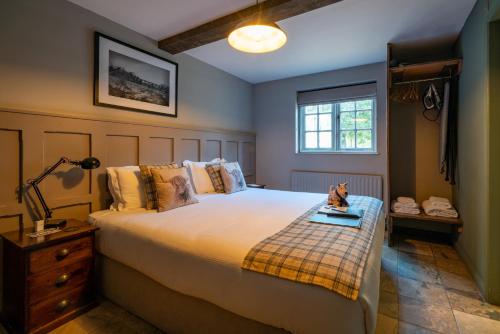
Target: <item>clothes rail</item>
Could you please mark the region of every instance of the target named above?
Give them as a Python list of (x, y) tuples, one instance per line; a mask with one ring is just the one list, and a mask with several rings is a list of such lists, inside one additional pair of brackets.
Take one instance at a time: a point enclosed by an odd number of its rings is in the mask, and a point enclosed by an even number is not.
[(416, 80), (411, 80), (398, 82), (394, 82), (391, 84), (396, 85), (401, 85), (415, 83), (432, 81), (448, 79), (450, 79), (454, 76), (443, 76), (441, 77), (437, 77), (433, 78)]

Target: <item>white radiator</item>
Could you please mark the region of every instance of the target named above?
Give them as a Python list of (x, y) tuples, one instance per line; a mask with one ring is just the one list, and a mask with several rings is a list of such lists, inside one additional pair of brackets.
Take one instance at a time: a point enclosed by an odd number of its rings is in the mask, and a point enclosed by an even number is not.
[(322, 172), (300, 171), (292, 171), (291, 176), (291, 187), (292, 191), (322, 193), (328, 193), (330, 185), (336, 185), (339, 183), (348, 182), (348, 193), (354, 195), (360, 195), (374, 197), (383, 200), (383, 187), (382, 176), (376, 175), (347, 174), (339, 173)]

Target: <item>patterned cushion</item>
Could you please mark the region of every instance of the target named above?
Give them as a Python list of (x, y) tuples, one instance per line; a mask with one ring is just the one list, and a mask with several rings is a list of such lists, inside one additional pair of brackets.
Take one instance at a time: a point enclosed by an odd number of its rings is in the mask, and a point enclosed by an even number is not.
[(158, 208), (157, 197), (156, 189), (151, 171), (153, 169), (165, 169), (178, 168), (178, 165), (175, 163), (168, 164), (146, 165), (139, 165), (141, 176), (144, 182), (144, 186), (146, 197), (146, 208), (149, 210)]
[(221, 165), (218, 163), (214, 164), (207, 164), (206, 169), (209, 176), (211, 180), (215, 190), (218, 193), (223, 193), (225, 192), (224, 185), (221, 174), (220, 169), (221, 171)]
[(238, 162), (234, 162), (232, 163), (225, 163), (221, 164), (221, 168), (220, 171), (224, 186), (225, 192), (228, 193), (232, 193), (245, 190), (247, 189), (245, 179)]
[(171, 210), (175, 208), (192, 204), (198, 203), (191, 185), (189, 176), (185, 167), (177, 168), (151, 169), (157, 192), (158, 206), (158, 210), (159, 212)]

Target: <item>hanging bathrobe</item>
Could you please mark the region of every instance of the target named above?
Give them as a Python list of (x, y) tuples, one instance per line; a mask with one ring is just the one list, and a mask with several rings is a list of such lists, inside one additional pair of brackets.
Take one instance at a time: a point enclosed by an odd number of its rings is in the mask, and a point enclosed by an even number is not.
[(445, 174), (446, 181), (453, 185), (456, 183), (456, 170), (458, 147), (458, 78), (454, 76), (449, 83), (449, 92), (447, 116), (446, 140), (444, 162), (442, 166), (442, 170)]
[(443, 106), (440, 115), (440, 150), (439, 167), (440, 173), (444, 173), (446, 170), (446, 150), (447, 146), (448, 126), (448, 119), (450, 92), (450, 82), (446, 81), (444, 85), (444, 97)]

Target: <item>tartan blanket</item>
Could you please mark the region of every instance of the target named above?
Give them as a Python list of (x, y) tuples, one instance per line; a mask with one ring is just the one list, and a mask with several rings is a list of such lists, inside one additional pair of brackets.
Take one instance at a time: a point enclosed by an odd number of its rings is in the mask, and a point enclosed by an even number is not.
[(316, 213), (321, 206), (325, 205), (326, 201), (313, 207), (282, 230), (260, 242), (252, 248), (246, 256), (242, 265), (244, 269), (306, 284), (321, 286), (352, 300), (357, 300), (365, 266), (371, 247), (382, 205), (381, 201), (374, 198), (362, 196), (349, 196), (350, 206), (365, 210), (360, 229), (347, 227), (309, 222), (309, 218)]

